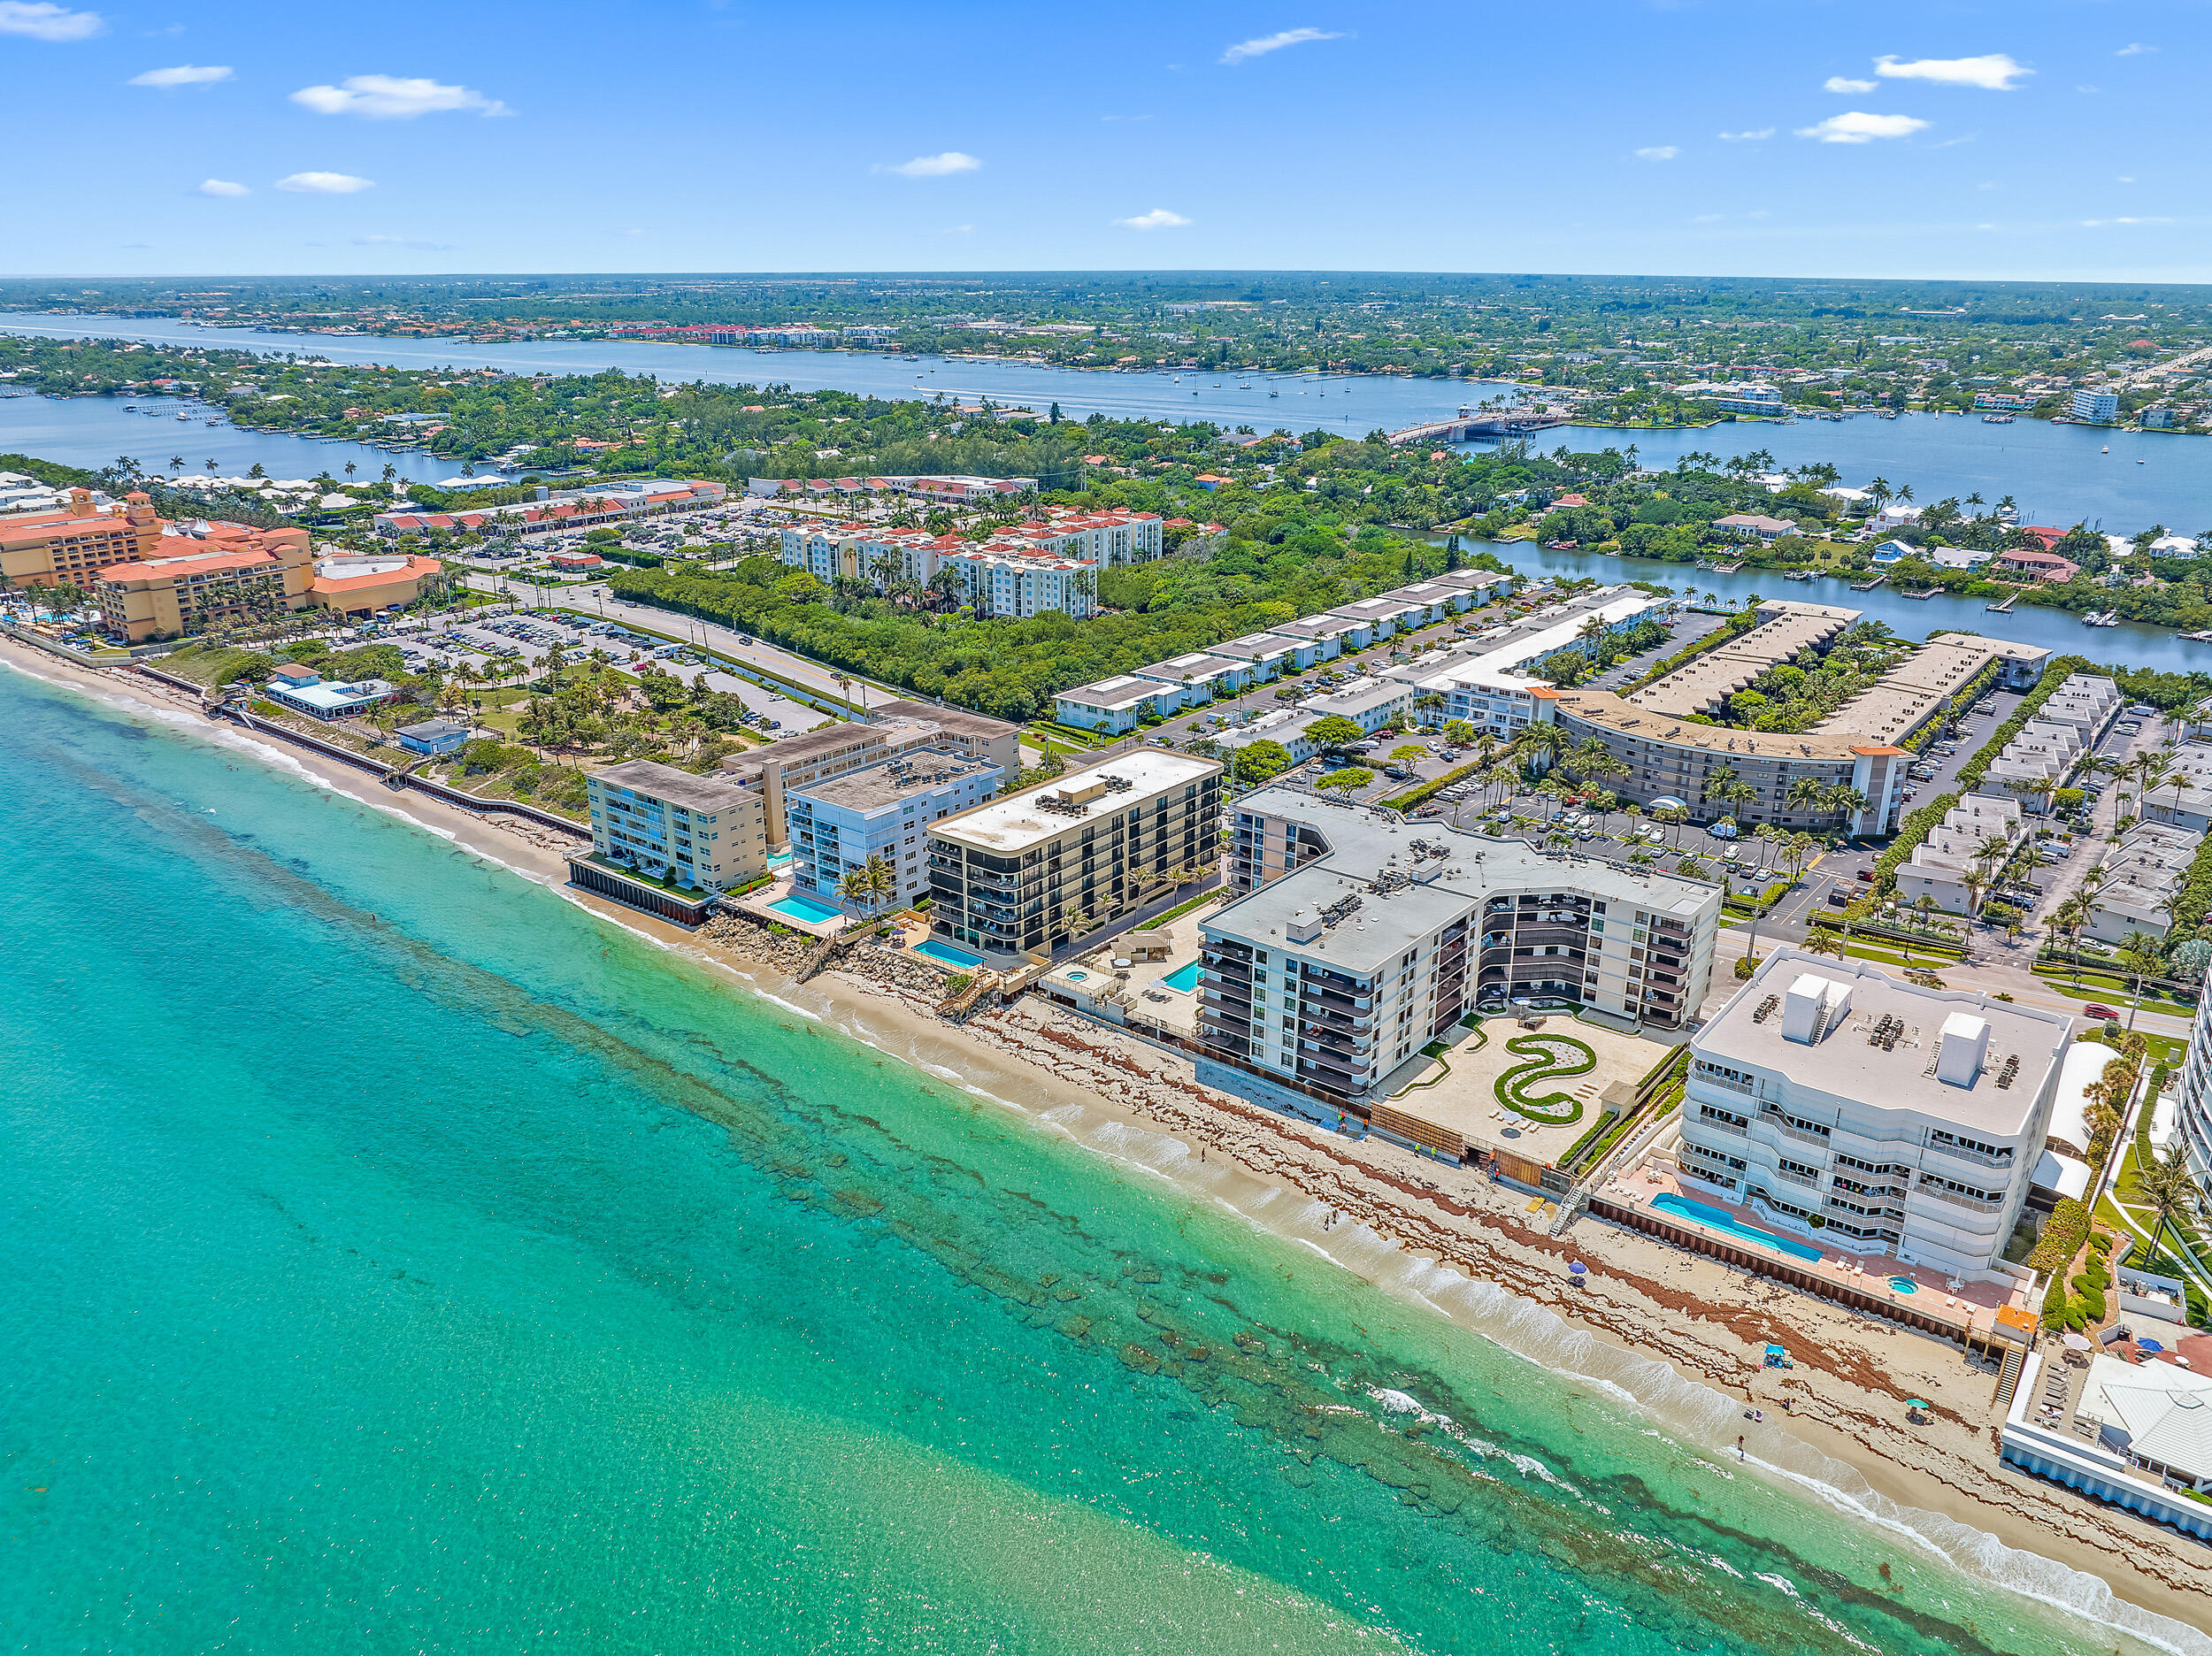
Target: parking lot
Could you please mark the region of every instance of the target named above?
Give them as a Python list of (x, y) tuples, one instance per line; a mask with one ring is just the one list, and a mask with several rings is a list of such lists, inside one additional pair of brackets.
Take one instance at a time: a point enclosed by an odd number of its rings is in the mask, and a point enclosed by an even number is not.
[(557, 644), (571, 660), (600, 655), (618, 670), (634, 673), (649, 663), (689, 683), (703, 678), (709, 688), (739, 695), (751, 716), (750, 727), (763, 734), (796, 733), (825, 722), (823, 715), (726, 671), (687, 647), (646, 636), (611, 620), (589, 620), (526, 610), (495, 616), (479, 616), (423, 631), (400, 633), (390, 640), (399, 648), (411, 671), (447, 671), (464, 665), (494, 685), (541, 671), (544, 659)]

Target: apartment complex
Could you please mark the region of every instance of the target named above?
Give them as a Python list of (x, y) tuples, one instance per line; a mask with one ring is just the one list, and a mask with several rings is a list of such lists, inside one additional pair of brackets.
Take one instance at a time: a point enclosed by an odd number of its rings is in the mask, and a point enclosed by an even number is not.
[(962, 709), (902, 700), (884, 706), (869, 723), (844, 722), (789, 737), (725, 760), (721, 770), (725, 778), (760, 794), (764, 806), (765, 832), (772, 847), (788, 844), (787, 799), (791, 793), (876, 765), (910, 748), (942, 746), (986, 761), (1009, 777), (1019, 770), (1018, 732), (1015, 725)]
[(1577, 855), (1548, 855), (1517, 840), (1490, 838), (1275, 786), (1238, 800), (1225, 883), (1242, 894), (1202, 923), (1200, 1039), (1227, 1064), (1352, 1102), (1389, 1092), (1397, 1070), (1470, 1013), (1530, 1000), (1590, 1007), (1660, 1028), (1680, 1027), (1707, 995), (1723, 898), (1717, 886)]
[(2212, 970), (2208, 970), (2191, 1029), (2186, 1053), (2175, 1080), (2175, 1104), (2171, 1129), (2184, 1146), (2187, 1162), (2200, 1190), (2212, 1191)]
[(1647, 807), (1681, 805), (1701, 824), (1728, 816), (1745, 823), (1808, 828), (1841, 827), (1855, 834), (1891, 833), (1899, 821), (1911, 758), (1903, 743), (1983, 685), (2022, 688), (2037, 682), (2052, 652), (2045, 648), (1955, 634), (1934, 636), (1877, 682), (1808, 732), (1770, 732), (1699, 721), (1764, 671), (1841, 635), (1861, 611), (1778, 602), (1761, 605), (1759, 626), (1626, 696), (1586, 689), (1541, 693), (1539, 716), (1557, 724), (1572, 745), (1594, 739), (1625, 769), (1608, 784), (1623, 798)]
[(2120, 717), (2125, 702), (2112, 678), (2077, 673), (2070, 676), (1992, 761), (1976, 791), (1983, 794), (2016, 798), (2032, 813), (2049, 810), (2052, 794), (2073, 777)]
[(718, 778), (699, 777), (655, 761), (635, 760), (609, 767), (588, 778), (588, 805), (595, 851), (606, 861), (633, 867), (644, 878), (657, 880), (672, 869), (677, 881), (699, 891), (719, 892), (758, 878), (766, 872), (767, 847), (761, 794)]
[(928, 589), (943, 571), (951, 589), (984, 616), (1025, 617), (1055, 610), (1085, 617), (1095, 612), (1096, 577), (1101, 569), (1156, 561), (1164, 550), (1164, 523), (1157, 515), (1122, 510), (1085, 512), (1048, 508), (1023, 524), (1000, 529), (981, 541), (918, 529), (789, 526), (781, 533), (781, 560), (828, 583), (840, 579), (864, 581), (881, 593), (898, 584)]
[(933, 928), (938, 935), (980, 950), (997, 962), (1058, 946), (1078, 932), (1082, 916), (1100, 924), (1119, 919), (1164, 894), (1176, 871), (1210, 869), (1220, 857), (1221, 764), (1165, 749), (1141, 748), (1046, 783), (1004, 795), (933, 824), (928, 831)]
[(923, 745), (902, 749), (860, 770), (787, 790), (785, 798), (795, 889), (846, 907), (839, 888), (844, 877), (879, 857), (896, 882), (892, 892), (875, 893), (870, 901), (880, 908), (902, 908), (929, 893), (930, 876), (925, 841), (930, 825), (993, 797), (1008, 774), (1001, 766), (951, 746)]
[(1987, 877), (2008, 857), (2024, 827), (2022, 811), (2017, 800), (1976, 794), (1963, 797), (1914, 850), (1908, 863), (1897, 870), (1900, 896), (1909, 904), (1928, 897), (1940, 908), (1955, 913), (1978, 912), (1981, 897), (1989, 889)]
[(726, 485), (713, 481), (652, 479), (600, 482), (585, 490), (541, 491), (537, 501), (449, 512), (388, 510), (371, 519), (375, 533), (388, 539), (419, 538), (436, 531), (449, 533), (473, 532), (489, 538), (522, 537), (560, 531), (574, 531), (721, 504), (727, 495)]
[(2101, 884), (2085, 883), (2079, 893), (2087, 910), (2086, 933), (2107, 942), (2118, 943), (2137, 932), (2162, 940), (2171, 927), (2173, 905), (2186, 887), (2189, 871), (2204, 835), (2168, 823), (2139, 821), (2127, 830), (2115, 847), (2100, 860)]
[(1131, 731), (1148, 717), (1166, 717), (1184, 709), (1336, 659), (1347, 650), (1359, 650), (1402, 633), (1486, 605), (1512, 578), (1479, 570), (1448, 573), (1301, 620), (1279, 624), (1263, 633), (1250, 634), (1057, 694), (1056, 713), (1059, 721), (1081, 728), (1117, 733)]
[(1678, 1158), (1683, 1173), (1785, 1227), (1857, 1252), (1886, 1254), (1970, 1278), (1986, 1278), (2018, 1221), (2043, 1151), (2072, 1025), (2067, 1017), (1970, 993), (1923, 989), (1866, 966), (1778, 948), (1717, 1016), (1694, 1034)]

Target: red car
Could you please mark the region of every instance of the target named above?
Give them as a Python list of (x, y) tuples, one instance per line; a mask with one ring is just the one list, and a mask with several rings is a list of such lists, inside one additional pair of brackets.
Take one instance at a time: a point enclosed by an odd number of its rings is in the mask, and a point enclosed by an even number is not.
[(2116, 1020), (2121, 1017), (2121, 1014), (2109, 1007), (2100, 1003), (2085, 1003), (2082, 1010), (2085, 1016), (2105, 1020)]

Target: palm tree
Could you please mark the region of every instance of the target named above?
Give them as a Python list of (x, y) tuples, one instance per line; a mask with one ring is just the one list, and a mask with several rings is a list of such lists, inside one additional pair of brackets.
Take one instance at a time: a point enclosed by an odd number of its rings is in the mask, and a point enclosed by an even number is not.
[(2131, 982), (2132, 991), (2126, 1028), (2131, 1031), (2142, 996), (2144, 979), (2163, 974), (2164, 967), (2157, 939), (2147, 932), (2138, 930), (2128, 932), (2120, 944), (2117, 962)]
[[(2170, 1223), (2178, 1234), (2185, 1220), (2203, 1211), (2203, 1196), (2189, 1172), (2185, 1146), (2176, 1142), (2161, 1160), (2138, 1162), (2136, 1178), (2137, 1200), (2152, 1210), (2154, 1224), (2146, 1259), (2147, 1268), (2156, 1257), (2161, 1237)], [(2147, 1100), (2146, 1109), (2155, 1100)]]
[(1824, 927), (1815, 927), (1803, 946), (1808, 953), (1816, 955), (1827, 955), (1841, 959), (1847, 951), (1844, 941), (1838, 932)]

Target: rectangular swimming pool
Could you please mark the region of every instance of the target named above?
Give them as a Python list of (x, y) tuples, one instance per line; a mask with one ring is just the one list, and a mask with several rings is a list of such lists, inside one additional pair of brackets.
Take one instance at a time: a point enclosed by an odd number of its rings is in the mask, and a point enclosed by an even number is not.
[(933, 938), (925, 940), (914, 946), (915, 952), (946, 964), (966, 970), (984, 964), (982, 956), (940, 941)]
[(1818, 1261), (1823, 1256), (1819, 1249), (1740, 1222), (1722, 1209), (1670, 1192), (1663, 1192), (1651, 1199), (1650, 1208), (1755, 1244), (1808, 1261)]
[(1202, 962), (1195, 959), (1181, 966), (1161, 980), (1163, 986), (1179, 993), (1190, 993), (1194, 992), (1200, 981)]
[(808, 896), (795, 893), (768, 905), (770, 910), (810, 924), (819, 924), (840, 917), (841, 911)]

